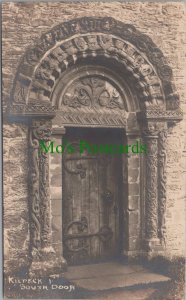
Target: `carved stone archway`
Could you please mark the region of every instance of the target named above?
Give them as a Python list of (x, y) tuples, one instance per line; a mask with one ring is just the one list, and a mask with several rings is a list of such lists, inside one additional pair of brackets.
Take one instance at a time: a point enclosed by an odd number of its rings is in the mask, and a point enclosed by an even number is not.
[[(31, 160), (30, 169), (31, 173), (30, 192), (30, 243), (32, 252), (33, 264), (37, 269), (38, 262), (47, 260), (49, 269), (59, 263), (59, 259), (64, 264), (63, 258), (53, 259), (51, 238), (50, 213), (50, 202), (48, 172), (48, 156), (43, 154), (38, 157), (39, 140), (49, 141), (52, 131), (52, 123), (58, 131), (60, 126), (93, 126), (118, 127), (125, 128), (129, 140), (136, 136), (144, 139), (148, 147), (148, 153), (143, 162), (143, 170), (148, 180), (144, 182), (145, 189), (144, 198), (144, 215), (145, 221), (142, 229), (141, 240), (145, 242), (143, 247), (136, 249), (129, 243), (124, 253), (144, 251), (148, 253), (163, 251), (166, 238), (165, 225), (166, 193), (166, 138), (169, 125), (182, 119), (182, 113), (179, 107), (179, 98), (174, 87), (172, 71), (162, 53), (149, 37), (138, 31), (134, 26), (117, 21), (112, 18), (101, 18), (87, 17), (63, 23), (55, 27), (41, 37), (35, 47), (27, 50), (21, 61), (14, 81), (9, 108), (9, 114), (16, 120), (30, 119), (30, 142)], [(78, 118), (77, 113), (72, 109), (77, 108), (77, 102), (73, 107), (72, 102), (64, 104), (63, 100), (59, 100), (62, 91), (59, 87), (61, 82), (68, 78), (68, 74), (73, 74), (73, 82), (76, 83), (76, 75), (83, 78), (92, 76), (101, 78), (108, 85), (116, 86), (123, 101), (119, 100), (109, 107), (107, 102), (106, 109), (112, 109), (112, 118), (109, 114), (105, 119), (101, 114), (106, 105), (102, 103), (99, 108), (91, 107), (92, 117), (87, 118), (85, 109), (78, 105), (79, 112), (82, 117)], [(137, 123), (137, 127), (133, 129), (129, 125), (131, 117)], [(130, 211), (129, 206), (126, 211), (130, 224)], [(130, 165), (130, 158), (128, 158), (128, 173)], [(92, 66), (97, 66), (97, 74)], [(96, 117), (100, 110), (100, 118)], [(130, 199), (130, 187), (128, 187), (129, 194)]]

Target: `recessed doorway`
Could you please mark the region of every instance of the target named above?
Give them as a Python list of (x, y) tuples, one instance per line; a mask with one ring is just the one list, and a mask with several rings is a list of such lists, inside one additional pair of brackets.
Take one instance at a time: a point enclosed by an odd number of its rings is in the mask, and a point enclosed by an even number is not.
[(97, 153), (95, 149), (108, 145), (121, 145), (123, 142), (123, 130), (119, 129), (103, 128), (67, 128), (66, 133), (63, 138), (63, 142), (71, 146), (71, 150), (67, 145), (63, 155), (63, 174), (62, 178), (63, 184), (63, 242), (64, 256), (69, 265), (78, 264), (83, 264), (109, 260), (120, 256), (122, 242), (121, 227), (123, 227), (122, 206), (122, 154), (105, 153), (105, 151)]

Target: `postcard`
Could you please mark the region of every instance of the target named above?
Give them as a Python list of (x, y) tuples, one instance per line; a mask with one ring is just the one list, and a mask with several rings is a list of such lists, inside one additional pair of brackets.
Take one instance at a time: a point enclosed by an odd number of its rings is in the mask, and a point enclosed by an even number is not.
[(184, 300), (185, 239), (186, 125), (186, 4), (181, 1), (136, 2), (132, 1), (77, 1), (7, 2), (1, 3), (2, 13), (2, 98), (3, 120), (3, 235), (4, 297), (14, 299), (57, 299)]

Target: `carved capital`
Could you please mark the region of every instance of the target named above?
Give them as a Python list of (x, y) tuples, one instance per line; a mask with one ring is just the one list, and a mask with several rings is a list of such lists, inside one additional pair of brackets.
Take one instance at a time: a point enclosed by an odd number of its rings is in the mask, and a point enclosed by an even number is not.
[(157, 137), (158, 135), (158, 131), (156, 127), (156, 124), (152, 123), (148, 123), (145, 127), (143, 127), (142, 131), (142, 135), (143, 135), (145, 139), (147, 139), (151, 136), (153, 137)]
[(33, 120), (32, 123), (32, 128), (34, 137), (38, 140), (44, 140), (46, 142), (50, 140), (50, 138), (52, 131), (52, 121), (50, 120)]
[(148, 121), (147, 123), (146, 121), (144, 125), (143, 123), (142, 130), (142, 135), (146, 138), (150, 137), (150, 136), (159, 138), (158, 137), (159, 132), (165, 127), (165, 123), (163, 122), (152, 121)]

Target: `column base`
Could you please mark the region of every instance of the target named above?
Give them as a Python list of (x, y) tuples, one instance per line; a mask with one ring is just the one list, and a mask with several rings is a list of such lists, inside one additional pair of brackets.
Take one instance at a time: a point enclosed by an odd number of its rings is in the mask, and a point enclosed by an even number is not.
[(152, 254), (158, 255), (156, 254), (161, 254), (163, 253), (165, 249), (164, 244), (159, 240), (161, 239), (155, 238), (151, 239), (148, 239), (144, 240), (144, 250), (148, 252), (151, 256), (151, 254), (154, 255)]
[(133, 259), (139, 256), (141, 256), (141, 251), (139, 250), (125, 250), (123, 253), (123, 257), (129, 259), (127, 260)]
[(57, 256), (55, 252), (47, 252), (43, 251), (33, 256), (33, 259), (31, 265), (29, 269), (29, 276), (32, 277), (47, 277), (55, 274), (59, 274), (63, 273), (67, 271), (67, 263), (63, 256)]

